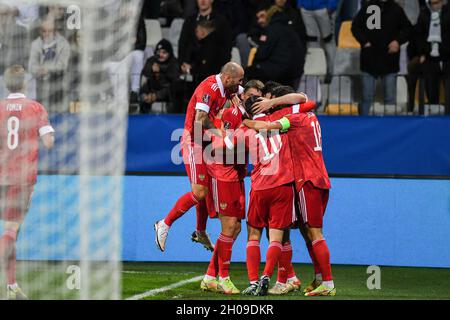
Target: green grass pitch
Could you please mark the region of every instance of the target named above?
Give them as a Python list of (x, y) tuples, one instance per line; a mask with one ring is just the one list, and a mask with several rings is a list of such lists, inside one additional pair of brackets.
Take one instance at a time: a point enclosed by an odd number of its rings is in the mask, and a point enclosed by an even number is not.
[[(333, 274), (337, 292), (336, 297), (305, 297), (299, 292), (293, 292), (284, 296), (251, 297), (240, 295), (228, 296), (216, 293), (204, 292), (200, 291), (200, 281), (191, 283), (144, 298), (160, 300), (171, 299), (201, 300), (212, 299), (250, 299), (254, 300), (275, 299), (293, 300), (300, 299), (358, 299), (362, 300), (371, 299), (450, 299), (450, 290), (448, 290), (450, 283), (450, 269), (395, 267), (381, 267), (381, 289), (368, 290), (366, 281), (371, 274), (367, 274), (367, 266), (333, 265)], [(122, 286), (124, 299), (154, 289), (162, 288), (181, 281), (203, 275), (207, 267), (207, 263), (124, 263), (123, 268)], [(242, 291), (248, 284), (246, 268), (244, 263), (231, 263), (231, 277), (236, 286)], [(308, 264), (294, 264), (295, 269), (302, 282), (302, 287), (307, 285), (312, 280), (313, 270), (312, 266)]]
[[(126, 299), (152, 290), (152, 294), (143, 299), (162, 300), (185, 300), (230, 299), (255, 300), (278, 299), (288, 300), (319, 299), (329, 300), (352, 299), (366, 300), (385, 299), (445, 299), (450, 300), (450, 269), (427, 268), (391, 267), (381, 267), (381, 289), (368, 290), (367, 285), (368, 280), (367, 266), (333, 265), (333, 274), (337, 292), (336, 297), (304, 297), (300, 291), (281, 296), (252, 297), (241, 295), (227, 296), (222, 294), (200, 291), (200, 280), (192, 282), (167, 290), (157, 290), (189, 279), (201, 277), (207, 269), (207, 263), (149, 262), (145, 263), (125, 262), (122, 266), (122, 298)], [(79, 291), (68, 289), (66, 283), (68, 275), (66, 271), (69, 262), (22, 262), (18, 262), (18, 281), (26, 294), (32, 299), (51, 299), (62, 300), (79, 298)], [(231, 277), (236, 286), (241, 290), (245, 289), (247, 285), (247, 275), (245, 263), (231, 263)], [(312, 264), (294, 264), (295, 269), (302, 282), (302, 287), (306, 286), (312, 279), (313, 271)], [(6, 289), (5, 278), (0, 276), (0, 300), (6, 298)], [(276, 273), (271, 284), (275, 283)]]

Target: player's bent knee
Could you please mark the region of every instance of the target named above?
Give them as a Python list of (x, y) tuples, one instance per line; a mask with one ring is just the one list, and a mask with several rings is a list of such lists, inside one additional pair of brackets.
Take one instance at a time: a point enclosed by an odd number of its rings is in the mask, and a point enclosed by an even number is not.
[(193, 185), (192, 187), (192, 191), (194, 194), (197, 200), (201, 201), (205, 199), (208, 193), (208, 188), (204, 186), (198, 185)]

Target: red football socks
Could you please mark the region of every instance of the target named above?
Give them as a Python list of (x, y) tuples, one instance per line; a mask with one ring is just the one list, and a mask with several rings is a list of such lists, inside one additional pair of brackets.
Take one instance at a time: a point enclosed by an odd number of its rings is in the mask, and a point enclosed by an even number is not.
[(284, 283), (286, 283), (287, 279), (295, 276), (295, 272), (293, 271), (292, 260), (292, 247), (290, 243), (291, 242), (286, 242), (283, 246), (280, 258), (279, 259), (278, 267), (277, 282)]
[(217, 277), (219, 271), (219, 267), (218, 252), (220, 248), (219, 239), (218, 239), (214, 247), (213, 255), (208, 266), (208, 268), (206, 274), (207, 275), (215, 278), (216, 277)]
[(10, 285), (15, 284), (16, 282), (16, 252), (15, 247), (11, 253), (10, 252), (6, 266), (7, 280), (7, 284)]
[(333, 279), (332, 277), (330, 261), (330, 254), (325, 239), (321, 239), (312, 242), (312, 248), (315, 256), (319, 265), (320, 271), (322, 275), (322, 280), (325, 281), (330, 281)]
[(279, 262), (279, 259), (281, 255), (282, 250), (282, 246), (283, 247), (281, 243), (277, 241), (272, 241), (269, 246), (266, 257), (266, 264), (263, 273), (264, 276), (268, 276), (270, 278), (272, 277), (275, 265)]
[(221, 233), (217, 241), (217, 245), (219, 246), (218, 254), (219, 268), (219, 275), (221, 278), (225, 278), (229, 276), (229, 271), (232, 253), (232, 248), (234, 241), (234, 239), (225, 235)]
[(206, 202), (205, 200), (200, 200), (196, 206), (197, 220), (197, 231), (203, 232), (206, 230), (206, 226), (208, 218), (208, 212)]
[(246, 256), (246, 261), (249, 281), (251, 282), (258, 281), (259, 279), (259, 267), (261, 259), (260, 246), (260, 245), (258, 241), (248, 241), (247, 243)]
[(188, 192), (182, 196), (178, 199), (175, 205), (163, 221), (167, 224), (165, 225), (171, 226), (173, 222), (177, 220), (179, 218), (186, 212), (195, 205), (199, 203), (199, 202), (195, 196), (192, 192)]
[(307, 247), (309, 254), (311, 258), (312, 263), (313, 263), (315, 274), (320, 274), (321, 272), (318, 261), (317, 260), (314, 253), (311, 243), (307, 243)]

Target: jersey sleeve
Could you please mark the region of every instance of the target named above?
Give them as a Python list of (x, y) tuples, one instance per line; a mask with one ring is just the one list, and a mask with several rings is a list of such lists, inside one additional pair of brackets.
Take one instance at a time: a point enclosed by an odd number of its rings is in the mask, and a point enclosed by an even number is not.
[(55, 131), (52, 126), (51, 126), (48, 118), (48, 114), (46, 110), (42, 105), (38, 104), (37, 106), (38, 116), (38, 127), (39, 135), (42, 136), (46, 134), (55, 132)]
[(210, 86), (202, 86), (198, 92), (196, 94), (196, 99), (195, 110), (200, 110), (209, 113), (211, 106), (211, 101), (214, 94), (214, 93)]
[(223, 113), (222, 117), (222, 121), (224, 124), (225, 129), (237, 129), (242, 121), (240, 118), (241, 118), (240, 112), (235, 108), (227, 108)]
[(297, 113), (299, 114), (294, 114), (286, 116), (290, 123), (290, 129), (300, 128), (302, 125), (303, 120), (305, 116), (304, 112), (303, 114)]

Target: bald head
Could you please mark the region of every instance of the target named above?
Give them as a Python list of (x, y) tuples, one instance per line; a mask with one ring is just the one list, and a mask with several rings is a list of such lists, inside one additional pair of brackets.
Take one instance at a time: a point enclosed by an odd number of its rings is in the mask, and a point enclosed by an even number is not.
[(242, 66), (237, 63), (233, 62), (227, 62), (222, 68), (222, 74), (226, 74), (232, 77), (237, 77), (241, 75), (242, 76), (244, 75), (244, 71), (242, 67)]
[(228, 90), (229, 93), (237, 93), (240, 85), (241, 85), (244, 77), (244, 71), (242, 67), (238, 64), (234, 62), (228, 62), (222, 67), (221, 76), (222, 81), (224, 88)]

